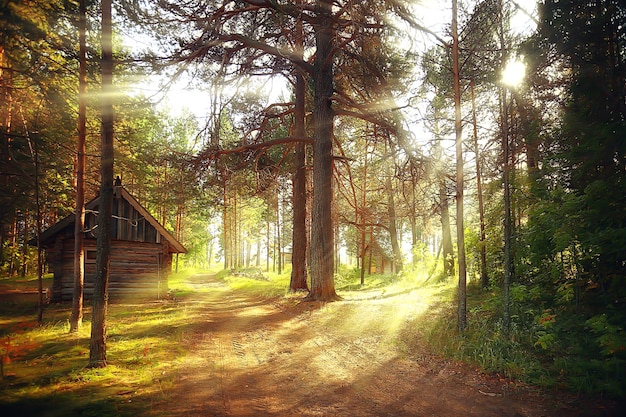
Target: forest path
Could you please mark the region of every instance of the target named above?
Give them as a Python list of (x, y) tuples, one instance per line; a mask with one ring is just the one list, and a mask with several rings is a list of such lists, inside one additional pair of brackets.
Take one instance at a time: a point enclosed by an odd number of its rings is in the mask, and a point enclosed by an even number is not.
[(191, 352), (176, 372), (172, 385), (163, 389), (164, 397), (153, 405), (151, 414), (173, 416), (460, 416), (502, 417), (577, 416), (593, 415), (565, 407), (534, 391), (498, 378), (485, 375), (467, 366), (437, 358), (425, 351), (417, 357), (403, 358), (396, 345), (396, 338), (407, 319), (427, 312), (429, 305), (420, 304), (418, 294), (406, 293), (326, 304), (301, 302), (295, 297), (269, 298), (251, 294), (245, 290), (233, 290), (210, 275), (194, 276), (191, 282), (199, 288), (209, 289), (184, 302), (199, 324), (181, 340)]

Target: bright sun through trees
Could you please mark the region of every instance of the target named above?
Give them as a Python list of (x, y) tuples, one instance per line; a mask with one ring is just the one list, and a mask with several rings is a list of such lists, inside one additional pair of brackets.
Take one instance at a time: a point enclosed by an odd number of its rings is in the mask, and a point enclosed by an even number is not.
[(510, 87), (518, 87), (524, 80), (526, 73), (526, 66), (522, 58), (515, 58), (508, 61), (503, 71), (501, 81), (506, 85)]
[[(0, 15), (0, 393), (0, 410), (7, 415), (172, 415), (400, 415), (563, 415), (544, 387), (567, 399), (567, 394), (600, 400), (626, 398), (626, 8), (625, 0), (116, 0), (3, 0)], [(482, 367), (476, 373), (440, 357), (453, 358)], [(580, 414), (612, 409), (605, 403)], [(107, 366), (101, 373), (84, 367)]]

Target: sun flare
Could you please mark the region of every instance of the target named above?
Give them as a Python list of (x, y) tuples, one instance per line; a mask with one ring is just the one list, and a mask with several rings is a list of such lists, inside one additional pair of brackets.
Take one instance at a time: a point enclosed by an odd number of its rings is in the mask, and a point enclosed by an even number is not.
[(522, 82), (525, 76), (526, 72), (526, 66), (524, 62), (520, 59), (511, 59), (507, 64), (502, 74), (502, 82), (506, 85), (510, 87), (515, 87), (519, 86)]

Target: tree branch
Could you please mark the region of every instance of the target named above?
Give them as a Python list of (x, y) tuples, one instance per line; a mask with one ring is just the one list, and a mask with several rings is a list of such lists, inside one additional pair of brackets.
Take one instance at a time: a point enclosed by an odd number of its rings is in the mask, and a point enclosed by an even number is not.
[(210, 148), (201, 154), (199, 158), (204, 158), (213, 159), (223, 155), (246, 152), (244, 151), (252, 151), (264, 149), (279, 145), (296, 143), (301, 142), (313, 144), (313, 139), (309, 137), (301, 137), (289, 136), (264, 142), (244, 145), (235, 148), (227, 149), (220, 149)]

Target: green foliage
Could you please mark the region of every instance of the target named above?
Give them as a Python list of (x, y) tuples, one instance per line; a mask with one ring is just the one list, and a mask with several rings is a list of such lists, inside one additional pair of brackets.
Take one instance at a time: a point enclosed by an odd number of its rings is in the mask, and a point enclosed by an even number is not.
[(600, 315), (594, 316), (587, 320), (586, 324), (594, 335), (596, 335), (596, 342), (601, 348), (601, 353), (605, 356), (613, 356), (615, 355), (626, 356), (626, 334), (623, 328), (623, 324), (618, 325), (610, 323), (606, 313)]
[[(542, 365), (541, 372), (529, 380), (557, 386), (565, 386), (577, 392), (599, 393), (613, 397), (624, 397), (626, 366), (624, 351), (626, 342), (622, 325), (624, 321), (623, 284), (611, 260), (613, 251), (623, 246), (620, 228), (600, 226), (605, 222), (605, 216), (615, 220), (606, 210), (607, 196), (611, 194), (604, 183), (595, 181), (588, 186), (582, 194), (557, 186), (542, 194), (542, 199), (536, 201), (530, 211), (528, 222), (520, 232), (518, 280), (524, 284), (512, 287), (512, 307), (516, 315), (513, 319), (519, 324), (528, 343), (525, 348), (538, 358)], [(532, 320), (523, 320), (522, 310)]]
[(364, 286), (360, 284), (360, 269), (358, 269), (348, 265), (343, 265), (339, 267), (339, 271), (335, 275), (335, 286), (338, 291), (345, 291), (368, 290), (378, 288), (384, 288), (399, 282), (399, 277), (392, 274), (375, 274), (367, 276), (366, 277)]
[(615, 398), (624, 398), (626, 382), (626, 336), (623, 330), (623, 320), (612, 319), (606, 314), (597, 315), (586, 319), (561, 308), (545, 308), (551, 299), (535, 287), (524, 285), (514, 285), (511, 289), (512, 308), (511, 327), (507, 333), (502, 326), (502, 293), (497, 290), (485, 293), (472, 286), (468, 294), (468, 314), (469, 330), (460, 336), (455, 330), (456, 316), (452, 306), (441, 316), (420, 327), (419, 331), (434, 349), (454, 358), (474, 362), (485, 370), (546, 387), (556, 388), (564, 387), (572, 391), (603, 395)]
[(602, 9), (584, 1), (559, 2), (547, 0), (542, 6), (542, 21), (532, 43), (542, 54), (543, 62), (537, 64), (563, 68), (556, 72), (559, 84), (565, 87), (567, 94), (558, 94), (562, 100), (562, 112), (553, 130), (544, 128), (544, 164), (537, 178), (534, 206), (524, 238), (528, 259), (535, 271), (529, 271), (528, 279), (540, 279), (546, 286), (550, 281), (559, 289), (557, 302), (561, 305), (574, 304), (592, 316), (611, 304), (623, 311), (626, 292), (623, 277), (626, 272), (626, 192), (624, 178), (624, 160), (626, 153), (623, 136), (626, 131), (626, 109), (617, 103), (624, 103), (624, 90), (615, 86), (625, 85), (624, 61), (615, 57), (623, 56), (625, 46), (618, 29), (626, 22), (624, 2), (610, 0)]

